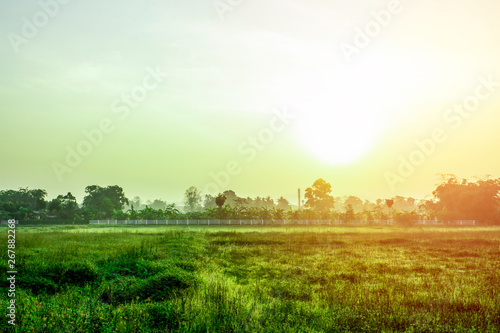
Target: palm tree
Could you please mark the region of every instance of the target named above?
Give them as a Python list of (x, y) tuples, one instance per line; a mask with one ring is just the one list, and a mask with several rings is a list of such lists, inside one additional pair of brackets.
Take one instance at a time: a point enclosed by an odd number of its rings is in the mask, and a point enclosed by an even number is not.
[(392, 199), (386, 199), (385, 202), (390, 211), (390, 217), (392, 220), (392, 207), (394, 203), (394, 200)]

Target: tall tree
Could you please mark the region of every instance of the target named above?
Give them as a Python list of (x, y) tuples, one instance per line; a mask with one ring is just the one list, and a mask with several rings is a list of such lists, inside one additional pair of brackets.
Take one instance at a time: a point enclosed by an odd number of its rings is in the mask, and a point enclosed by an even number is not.
[(226, 198), (226, 204), (230, 206), (234, 206), (236, 205), (238, 196), (236, 194), (233, 190), (227, 190), (223, 192), (223, 194)]
[(34, 219), (39, 217), (43, 213), (42, 211), (46, 209), (47, 203), (46, 199), (47, 193), (45, 190), (39, 189), (20, 188), (19, 190), (4, 190), (0, 191), (0, 218), (30, 219)]
[(389, 209), (391, 217), (392, 219), (392, 207), (394, 204), (394, 200), (392, 199), (386, 199), (385, 201), (386, 205)]
[(147, 206), (149, 207), (156, 210), (162, 210), (166, 208), (167, 204), (167, 202), (162, 200), (163, 199), (156, 199), (153, 201), (149, 201), (148, 199)]
[(139, 196), (135, 196), (131, 201), (130, 199), (128, 205), (128, 209), (130, 209), (133, 207), (134, 210), (141, 210), (146, 207), (145, 206), (142, 202), (141, 198)]
[(346, 210), (344, 217), (347, 222), (351, 222), (353, 221), (355, 217), (355, 213), (353, 208), (351, 204), (347, 204), (345, 208)]
[(215, 202), (218, 208), (220, 209), (224, 204), (226, 200), (226, 196), (224, 194), (220, 193), (219, 194), (215, 199)]
[(334, 206), (334, 199), (330, 193), (332, 192), (332, 188), (330, 184), (324, 180), (320, 178), (313, 183), (312, 187), (309, 187), (305, 190), (306, 206), (314, 209), (320, 211), (326, 211), (332, 209)]
[(54, 214), (57, 218), (62, 219), (69, 220), (73, 220), (81, 218), (81, 211), (77, 203), (76, 197), (69, 192), (65, 195), (59, 195), (54, 199), (50, 201), (48, 205), (48, 209), (50, 214)]
[(102, 187), (96, 185), (86, 186), (85, 192), (88, 194), (84, 198), (83, 203), (83, 207), (86, 213), (89, 218), (111, 218), (115, 210), (122, 210), (125, 204), (129, 204), (129, 200), (125, 196), (123, 189), (119, 186), (115, 185), (114, 186)]
[(345, 199), (344, 204), (344, 206), (351, 205), (351, 206), (355, 212), (359, 212), (363, 211), (363, 202), (359, 197), (355, 196), (349, 196)]
[(282, 196), (277, 200), (277, 205), (278, 209), (280, 209), (286, 212), (287, 211), (290, 209), (290, 204), (288, 200)]
[(488, 177), (472, 181), (465, 179), (460, 179), (453, 175), (444, 175), (442, 181), (433, 193), (435, 200), (434, 208), (438, 211), (438, 215), (445, 219), (451, 220), (458, 219), (472, 219), (492, 222), (499, 219), (500, 195), (500, 179), (493, 179)]
[(275, 205), (274, 202), (274, 201), (270, 196), (266, 196), (268, 197), (263, 198), (262, 201), (263, 206), (261, 207), (268, 209), (273, 209)]
[(185, 199), (184, 201), (186, 209), (188, 212), (192, 212), (197, 211), (201, 209), (201, 192), (196, 187), (192, 186), (186, 190), (185, 195)]
[(210, 194), (206, 194), (204, 199), (203, 208), (206, 210), (217, 207), (216, 202), (216, 197)]

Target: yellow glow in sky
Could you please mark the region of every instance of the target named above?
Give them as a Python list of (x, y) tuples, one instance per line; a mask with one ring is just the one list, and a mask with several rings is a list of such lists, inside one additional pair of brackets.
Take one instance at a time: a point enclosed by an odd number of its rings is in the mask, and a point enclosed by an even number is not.
[[(488, 174), (500, 177), (499, 143), (500, 103), (499, 73), (500, 3), (494, 0), (350, 1), (291, 0), (221, 1), (227, 5), (219, 8), (210, 1), (165, 2), (149, 1), (125, 4), (116, 0), (105, 1), (68, 2), (42, 23), (44, 8), (35, 0), (0, 4), (0, 31), (5, 37), (0, 42), (0, 94), (1, 188), (47, 188), (50, 198), (71, 191), (81, 199), (85, 185), (121, 185), (129, 197), (138, 195), (146, 199), (162, 198), (171, 202), (181, 201), (184, 190), (193, 185), (203, 190), (216, 181), (212, 175), (226, 172), (228, 163), (239, 167), (217, 190), (231, 189), (243, 196), (284, 196), (295, 202), (296, 188), (304, 188), (320, 177), (331, 183), (335, 195), (357, 195), (370, 200), (398, 195), (424, 197), (432, 192), (438, 173), (456, 173), (460, 178)], [(266, 131), (277, 107), (289, 109), (296, 117), (264, 144), (253, 147), (251, 160), (237, 148)], [(431, 138), (437, 128), (445, 136), (423, 160), (412, 164), (412, 172), (402, 172), (401, 161), (419, 155), (419, 142)], [(100, 128), (108, 120), (112, 127), (80, 157), (79, 163), (68, 163), (68, 151), (86, 146), (86, 134)], [(475, 95), (482, 78), (492, 81), (490, 94), (471, 112), (455, 111), (455, 107)], [(116, 101), (128, 100), (127, 116), (116, 112)], [(165, 73), (161, 81), (143, 81), (155, 70)], [(54, 162), (65, 167), (62, 178), (54, 171)]]

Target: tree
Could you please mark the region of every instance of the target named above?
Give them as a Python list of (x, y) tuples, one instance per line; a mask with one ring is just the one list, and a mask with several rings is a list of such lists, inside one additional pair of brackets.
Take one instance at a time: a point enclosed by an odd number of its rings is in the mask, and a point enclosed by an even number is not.
[(485, 222), (499, 220), (499, 215), (500, 199), (499, 195), (500, 191), (500, 179), (493, 179), (488, 177), (480, 178), (475, 181), (470, 181), (466, 179), (460, 179), (453, 175), (444, 175), (442, 181), (433, 192), (435, 200), (434, 209), (438, 212), (438, 216), (448, 220), (457, 219), (469, 219), (480, 220)]
[(128, 207), (130, 210), (133, 206), (134, 210), (140, 210), (146, 207), (142, 203), (142, 201), (140, 197), (139, 196), (135, 196), (132, 200), (129, 200)]
[(160, 210), (165, 209), (166, 205), (167, 207), (167, 202), (160, 199), (155, 199), (153, 202), (149, 201), (147, 202), (147, 206), (151, 208), (156, 210)]
[(0, 210), (2, 218), (29, 219), (38, 218), (46, 208), (47, 204), (45, 197), (47, 196), (47, 191), (40, 189), (35, 189), (21, 188), (18, 190), (4, 190), (0, 191)]
[(385, 202), (391, 213), (392, 211), (391, 209), (394, 203), (394, 200), (392, 199), (386, 199)]
[(226, 204), (231, 206), (235, 206), (236, 204), (236, 200), (238, 197), (234, 191), (230, 190), (227, 190), (223, 192), (223, 194), (226, 198)]
[(240, 197), (237, 197), (235, 200), (235, 206), (242, 208), (247, 207), (249, 204), (248, 199)]
[(203, 205), (203, 208), (206, 210), (217, 207), (216, 202), (216, 197), (210, 194), (206, 194), (205, 197)]
[(355, 212), (359, 212), (363, 210), (363, 202), (359, 197), (355, 196), (349, 196), (345, 199), (344, 204), (346, 206), (350, 204)]
[(218, 208), (221, 208), (224, 204), (226, 200), (226, 196), (221, 193), (219, 193), (219, 195), (215, 198), (215, 202)]
[(284, 211), (288, 211), (290, 208), (290, 204), (288, 200), (282, 196), (277, 200), (277, 205), (278, 209), (280, 209)]
[(85, 192), (88, 194), (84, 197), (83, 206), (88, 217), (99, 218), (111, 218), (115, 210), (122, 210), (125, 204), (129, 204), (129, 200), (125, 196), (123, 189), (117, 185), (105, 187), (101, 187), (96, 185), (86, 186)]
[(73, 220), (81, 218), (81, 211), (77, 203), (76, 197), (74, 197), (70, 191), (65, 195), (59, 195), (54, 199), (49, 202), (48, 206), (48, 210), (50, 214), (54, 214), (57, 218), (67, 220)]
[(184, 204), (185, 202), (186, 209), (188, 212), (192, 212), (197, 211), (201, 209), (201, 193), (196, 187), (192, 186), (186, 190)]
[(345, 208), (346, 210), (344, 217), (347, 222), (351, 222), (353, 221), (355, 217), (355, 213), (353, 208), (351, 204), (347, 204)]
[(407, 211), (403, 210), (401, 211), (396, 211), (394, 214), (394, 220), (404, 225), (410, 225), (412, 220), (417, 220), (420, 218), (418, 214), (415, 210), (411, 211)]
[(391, 209), (392, 205), (393, 207), (394, 201), (395, 200), (390, 199), (386, 199), (385, 202), (388, 208)]
[(332, 191), (331, 185), (324, 180), (320, 178), (313, 183), (312, 187), (310, 187), (305, 190), (306, 206), (319, 211), (329, 210), (333, 208), (334, 204), (334, 198), (330, 194)]

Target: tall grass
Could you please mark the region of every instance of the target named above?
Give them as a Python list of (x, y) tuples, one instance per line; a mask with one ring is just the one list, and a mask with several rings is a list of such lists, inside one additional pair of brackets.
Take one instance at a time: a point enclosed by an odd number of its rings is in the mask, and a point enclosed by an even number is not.
[[(20, 226), (17, 230), (17, 325), (15, 330), (4, 320), (0, 321), (0, 331), (5, 332), (324, 332), (500, 332), (500, 228), (471, 228), (323, 227), (210, 227), (58, 226), (35, 228)], [(6, 282), (7, 260), (6, 251), (2, 251), (0, 264), (2, 279)], [(7, 301), (6, 285), (2, 285), (0, 304), (5, 308)], [(4, 236), (0, 245), (7, 248)]]

